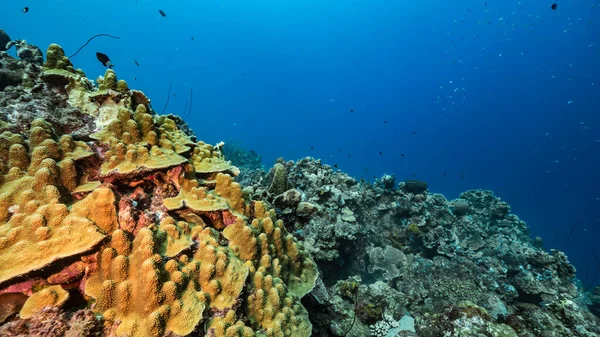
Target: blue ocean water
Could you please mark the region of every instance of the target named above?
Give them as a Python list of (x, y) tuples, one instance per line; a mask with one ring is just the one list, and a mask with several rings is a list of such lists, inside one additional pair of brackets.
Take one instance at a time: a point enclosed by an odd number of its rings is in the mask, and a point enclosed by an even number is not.
[(71, 61), (93, 79), (106, 70), (96, 59), (95, 51), (110, 56), (118, 76), (150, 97), (156, 112), (164, 111), (170, 84), (171, 94), (165, 113), (183, 114), (193, 88), (192, 110), (187, 120), (201, 140), (212, 143), (224, 140), (259, 152), (268, 168), (278, 156), (293, 160), (308, 156), (316, 157), (356, 177), (369, 179), (393, 172), (398, 180), (415, 179), (428, 181), (431, 191), (445, 194), (450, 200), (466, 189), (490, 189), (512, 205), (512, 210), (530, 225), (532, 236), (542, 236), (548, 249), (564, 247), (580, 278), (590, 282), (596, 267), (592, 249), (600, 253), (600, 50), (600, 0), (558, 1), (557, 11), (550, 8), (553, 1), (467, 1), (331, 0), (275, 1), (271, 0), (179, 1), (128, 0), (122, 1), (1, 1), (0, 26), (14, 39), (24, 39), (44, 49), (51, 43), (59, 43), (70, 56), (95, 33), (118, 35), (119, 40), (105, 37), (95, 39)]

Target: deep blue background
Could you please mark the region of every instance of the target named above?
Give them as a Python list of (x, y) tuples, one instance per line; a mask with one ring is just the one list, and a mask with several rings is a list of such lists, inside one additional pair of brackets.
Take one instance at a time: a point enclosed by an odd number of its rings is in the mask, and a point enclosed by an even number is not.
[[(513, 211), (529, 224), (533, 235), (544, 237), (547, 248), (561, 247), (573, 223), (584, 221), (575, 231), (565, 250), (584, 279), (589, 264), (592, 274), (595, 269), (592, 246), (600, 253), (600, 180), (598, 176), (600, 147), (600, 0), (558, 1), (558, 11), (550, 10), (551, 1), (479, 1), (306, 0), (156, 1), (30, 1), (1, 1), (0, 6), (0, 26), (14, 38), (25, 39), (43, 48), (55, 41), (71, 54), (93, 34), (110, 33), (121, 39), (97, 38), (72, 61), (93, 79), (105, 71), (93, 54), (98, 50), (111, 56), (118, 76), (150, 96), (158, 112), (164, 107), (170, 81), (174, 87), (167, 112), (182, 114), (190, 89), (194, 88), (193, 111), (189, 121), (200, 139), (210, 142), (232, 141), (260, 153), (268, 167), (279, 156), (294, 160), (306, 156), (317, 157), (357, 177), (371, 178), (393, 172), (399, 180), (415, 177), (429, 182), (431, 190), (455, 199), (461, 191), (474, 188), (490, 189), (513, 205)], [(31, 9), (27, 14), (20, 12), (25, 5)], [(158, 9), (164, 10), (168, 17), (160, 17)]]

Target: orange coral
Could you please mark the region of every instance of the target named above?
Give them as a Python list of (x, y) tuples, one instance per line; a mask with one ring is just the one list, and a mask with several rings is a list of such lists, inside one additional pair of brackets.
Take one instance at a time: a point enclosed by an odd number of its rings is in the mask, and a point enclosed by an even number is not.
[(69, 293), (60, 286), (56, 285), (55, 286), (51, 286), (37, 292), (30, 296), (24, 304), (19, 314), (21, 318), (28, 319), (46, 307), (61, 307), (66, 302), (69, 297)]
[(210, 303), (211, 307), (222, 309), (229, 308), (235, 304), (244, 285), (248, 270), (242, 263), (219, 246), (209, 228), (204, 229), (199, 235), (199, 246), (197, 254), (191, 260), (185, 255), (165, 262), (158, 253), (162, 237), (160, 233), (146, 228), (141, 230), (131, 243), (125, 232), (118, 230), (113, 233), (111, 245), (101, 253), (97, 270), (92, 274), (85, 287), (87, 295), (97, 299), (94, 310), (103, 314), (106, 320), (121, 320), (117, 333), (126, 333), (132, 336), (160, 336), (168, 330), (180, 335), (189, 334), (202, 318), (205, 307)]
[(39, 271), (41, 283), (34, 287), (31, 279), (24, 283), (30, 291), (40, 286), (55, 284), (33, 294), (21, 311), (24, 316), (31, 316), (45, 306), (61, 306), (66, 296), (60, 285), (75, 283), (93, 303), (93, 311), (115, 327), (117, 335), (142, 336), (159, 336), (170, 332), (180, 335), (190, 334), (203, 320), (213, 336), (246, 337), (257, 335), (307, 337), (311, 335), (311, 326), (300, 300), (314, 285), (317, 274), (315, 265), (270, 209), (258, 201), (250, 207), (242, 197), (241, 186), (231, 177), (239, 172), (221, 153), (222, 144), (213, 146), (200, 142), (194, 144), (170, 116), (158, 116), (150, 110), (149, 100), (140, 92), (133, 91), (109, 69), (98, 81), (99, 87), (94, 91), (89, 81), (73, 68), (60, 47), (52, 45), (42, 78), (64, 84), (71, 105), (92, 116), (97, 131), (87, 143), (56, 133), (51, 124), (41, 119), (33, 121), (25, 134), (0, 133), (0, 284), (13, 283), (33, 271)]

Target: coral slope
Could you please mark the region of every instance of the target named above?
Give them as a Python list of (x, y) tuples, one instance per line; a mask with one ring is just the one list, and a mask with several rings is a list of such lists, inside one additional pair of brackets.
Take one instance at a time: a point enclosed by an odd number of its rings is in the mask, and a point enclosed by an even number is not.
[(279, 161), (268, 173), (251, 172), (240, 177), (246, 196), (269, 200), (290, 232), (302, 241), (321, 269), (321, 278), (304, 302), (310, 314), (314, 335), (327, 336), (600, 336), (600, 320), (589, 311), (598, 312), (599, 302), (598, 290), (589, 295), (575, 281), (575, 269), (568, 261), (564, 253), (556, 250), (545, 251), (540, 238), (531, 239), (526, 224), (510, 211), (510, 206), (488, 191), (473, 190), (462, 193), (458, 199), (449, 201), (439, 194), (429, 193), (427, 183), (417, 181), (395, 182), (394, 176), (386, 175), (372, 184), (354, 179), (310, 157), (294, 162)]
[[(240, 185), (231, 178), (240, 171), (222, 157), (221, 145), (213, 146), (195, 140), (177, 116), (157, 116), (144, 94), (131, 89), (110, 70), (94, 84), (75, 68), (58, 45), (50, 45), (44, 64), (36, 56), (15, 61), (5, 53), (0, 54), (0, 62), (10, 65), (21, 81), (10, 80), (0, 93), (0, 276), (0, 308), (4, 308), (0, 335), (89, 336), (152, 336), (202, 334), (209, 336), (311, 336), (312, 326), (300, 299), (313, 288), (317, 275), (316, 267), (303, 248), (287, 231), (279, 219), (259, 201), (249, 202), (243, 199)], [(18, 50), (37, 50), (23, 41), (14, 41)]]

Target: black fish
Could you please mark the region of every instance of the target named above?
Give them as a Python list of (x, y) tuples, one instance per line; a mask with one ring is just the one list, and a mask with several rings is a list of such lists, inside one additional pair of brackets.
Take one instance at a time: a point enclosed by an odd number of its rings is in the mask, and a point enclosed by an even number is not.
[(98, 52), (96, 52), (97, 59), (106, 67), (107, 67), (112, 70), (113, 66), (109, 57), (105, 54)]
[(139, 63), (135, 60), (133, 60), (133, 63), (137, 66), (139, 66)]
[(556, 10), (557, 8), (557, 3), (553, 3), (551, 6), (551, 8), (552, 10)]
[(162, 17), (166, 17), (167, 16), (165, 12), (163, 10), (159, 9), (159, 12)]
[(29, 10), (29, 8), (28, 7), (24, 7), (22, 11), (23, 13), (27, 13)]

